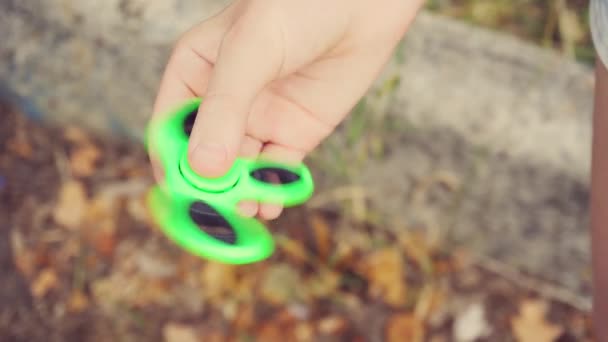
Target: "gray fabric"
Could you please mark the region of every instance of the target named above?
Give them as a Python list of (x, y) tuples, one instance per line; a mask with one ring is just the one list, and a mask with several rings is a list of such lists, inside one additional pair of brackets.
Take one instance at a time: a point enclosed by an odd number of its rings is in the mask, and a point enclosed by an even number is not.
[(596, 51), (604, 65), (608, 65), (608, 0), (591, 0), (590, 7), (590, 23), (592, 35)]

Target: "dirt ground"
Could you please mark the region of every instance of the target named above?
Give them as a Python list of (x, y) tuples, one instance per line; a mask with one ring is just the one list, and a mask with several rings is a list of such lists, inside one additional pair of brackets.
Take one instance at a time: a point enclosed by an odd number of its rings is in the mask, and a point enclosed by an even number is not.
[(102, 141), (87, 132), (74, 127), (58, 128), (41, 127), (27, 120), (20, 112), (2, 103), (0, 111), (4, 124), (0, 128), (0, 194), (3, 204), (0, 210), (0, 262), (4, 271), (0, 276), (0, 335), (2, 341), (284, 341), (591, 341), (589, 314), (548, 298), (544, 288), (522, 283), (502, 266), (471, 258), (466, 250), (452, 250), (420, 232), (391, 230), (386, 227), (362, 224), (337, 209), (304, 207), (288, 209), (281, 218), (270, 223), (279, 245), (275, 254), (264, 262), (241, 266), (224, 265), (195, 258), (169, 242), (152, 224), (143, 199), (152, 181), (143, 147), (117, 141)]

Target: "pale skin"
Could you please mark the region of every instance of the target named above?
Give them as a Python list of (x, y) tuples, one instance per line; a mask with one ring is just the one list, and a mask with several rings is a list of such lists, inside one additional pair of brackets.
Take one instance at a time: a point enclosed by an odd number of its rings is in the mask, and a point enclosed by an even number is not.
[[(424, 1), (380, 0), (235, 0), (221, 12), (195, 26), (180, 37), (165, 70), (154, 106), (153, 117), (159, 117), (185, 100), (195, 97), (204, 97), (191, 136), (189, 146), (189, 161), (194, 170), (206, 177), (219, 177), (227, 171), (236, 157), (261, 157), (288, 163), (300, 162), (328, 136), (366, 92), (392, 54), (395, 47), (405, 34)], [(591, 199), (595, 296), (594, 301), (594, 317), (608, 317), (608, 272), (603, 271), (608, 252), (605, 248), (608, 238), (608, 176), (608, 154), (602, 153), (608, 143), (608, 71), (598, 62), (594, 127), (592, 193)], [(244, 202), (239, 207), (243, 215), (275, 220), (283, 209), (275, 205)], [(598, 340), (608, 342), (608, 328), (596, 324)], [(162, 170), (151, 155), (155, 177), (159, 182), (162, 178)]]

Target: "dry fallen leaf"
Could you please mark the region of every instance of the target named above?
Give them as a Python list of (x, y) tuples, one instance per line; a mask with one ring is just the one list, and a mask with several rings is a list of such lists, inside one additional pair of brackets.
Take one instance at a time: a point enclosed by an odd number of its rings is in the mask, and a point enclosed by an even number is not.
[(238, 332), (248, 331), (250, 329), (254, 327), (255, 321), (255, 317), (254, 306), (249, 304), (243, 304), (238, 308), (235, 319), (233, 320), (234, 330)]
[(335, 268), (340, 269), (352, 265), (357, 264), (357, 249), (352, 245), (348, 243), (337, 239), (338, 240), (335, 246), (333, 253), (331, 257), (331, 262)]
[(26, 137), (22, 135), (17, 134), (15, 137), (6, 142), (7, 150), (11, 151), (19, 156), (27, 159), (31, 157), (33, 152), (32, 146)]
[(87, 196), (84, 186), (80, 181), (71, 180), (64, 183), (59, 191), (58, 201), (56, 206), (53, 211), (53, 217), (55, 222), (68, 229), (75, 229), (80, 226), (84, 218), (87, 205)]
[(320, 259), (326, 261), (329, 256), (330, 252), (331, 242), (329, 225), (325, 218), (318, 214), (313, 214), (311, 218), (311, 224), (315, 238), (316, 247), (319, 255)]
[(486, 320), (484, 306), (480, 303), (474, 303), (468, 307), (467, 307), (465, 311), (457, 316), (454, 325), (454, 335), (456, 341), (465, 342), (472, 342), (484, 337), (490, 332), (490, 327)]
[(66, 140), (74, 144), (80, 144), (89, 143), (90, 141), (86, 133), (80, 128), (76, 126), (72, 125), (67, 125), (64, 129), (63, 135)]
[(246, 271), (239, 275), (238, 281), (235, 287), (230, 290), (230, 296), (231, 296), (241, 301), (251, 301), (259, 295), (253, 290), (256, 286), (260, 280), (261, 275), (265, 273), (266, 265), (262, 264), (254, 266), (251, 265), (247, 266)]
[(114, 198), (98, 195), (90, 201), (90, 204), (88, 205), (84, 221), (87, 228), (86, 232), (89, 243), (100, 254), (105, 257), (112, 257), (117, 242), (115, 236), (117, 228), (116, 217), (118, 207), (117, 202)]
[(25, 278), (29, 279), (33, 276), (36, 269), (35, 261), (36, 255), (37, 250), (31, 248), (27, 248), (25, 245), (23, 233), (20, 229), (15, 228), (11, 230), (11, 240), (13, 253), (13, 257), (15, 261), (15, 265), (17, 269)]
[(441, 170), (419, 180), (413, 191), (412, 197), (412, 203), (415, 205), (420, 205), (424, 204), (433, 189), (434, 186), (438, 185), (445, 188), (448, 192), (453, 192), (457, 190), (461, 187), (461, 182), (459, 177), (453, 173), (447, 170)]
[(395, 306), (403, 306), (406, 302), (406, 292), (407, 288), (405, 280), (405, 265), (399, 249), (392, 247), (389, 247), (376, 251), (366, 257), (363, 261), (362, 272), (369, 282), (369, 295), (376, 298), (381, 298), (385, 303)]
[(312, 325), (308, 322), (298, 322), (295, 327), (294, 331), (295, 339), (298, 342), (310, 342), (314, 341), (314, 329)]
[(340, 286), (341, 276), (340, 274), (334, 271), (327, 269), (320, 269), (317, 274), (307, 279), (306, 284), (309, 293), (313, 296), (317, 298), (321, 298), (331, 296), (338, 288)]
[(271, 304), (276, 305), (283, 305), (297, 297), (303, 295), (303, 291), (300, 276), (293, 267), (287, 264), (278, 264), (270, 267), (263, 276), (259, 293), (262, 299)]
[(96, 169), (96, 165), (101, 156), (100, 150), (93, 144), (88, 143), (79, 145), (70, 155), (69, 161), (71, 170), (74, 175), (78, 177), (86, 177), (90, 176), (94, 173)]
[(127, 206), (126, 208), (129, 215), (134, 219), (141, 222), (147, 222), (149, 219), (149, 214), (146, 208), (145, 197), (140, 195), (139, 197), (135, 197), (128, 199)]
[(231, 293), (237, 286), (237, 277), (236, 272), (237, 268), (233, 265), (229, 265), (217, 262), (207, 262), (204, 267), (201, 274), (202, 288), (203, 295), (214, 304), (218, 305), (222, 303), (223, 296), (227, 293)]
[(279, 247), (286, 255), (289, 260), (294, 262), (297, 264), (301, 264), (305, 263), (309, 261), (309, 256), (306, 250), (301, 243), (296, 240), (281, 236), (277, 238), (277, 243)]
[(289, 335), (289, 330), (285, 329), (279, 324), (273, 320), (263, 323), (257, 332), (255, 341), (274, 342), (280, 342), (287, 341), (291, 340)]
[(113, 225), (107, 225), (108, 228), (103, 228), (97, 235), (94, 245), (95, 250), (102, 256), (106, 258), (111, 258), (114, 252), (117, 242), (114, 229), (112, 229)]
[(34, 296), (38, 298), (44, 297), (49, 291), (57, 287), (59, 280), (55, 270), (47, 268), (40, 272), (40, 273), (34, 281), (31, 286), (31, 291)]
[(413, 342), (422, 341), (424, 337), (424, 330), (422, 322), (413, 315), (409, 313), (398, 313), (388, 319), (386, 327), (386, 335), (385, 340), (388, 342), (400, 342), (404, 341)]
[(165, 342), (199, 342), (200, 340), (197, 334), (193, 328), (187, 325), (179, 323), (167, 323), (163, 328), (163, 336)]
[(343, 332), (347, 325), (347, 321), (343, 317), (337, 316), (329, 316), (319, 321), (318, 326), (318, 330), (321, 334), (330, 335), (341, 334), (339, 333)]
[(204, 330), (204, 334), (200, 340), (198, 341), (203, 342), (228, 342), (228, 341), (232, 342), (233, 340), (228, 339), (223, 332), (219, 329), (210, 329), (210, 331)]
[(453, 192), (458, 190), (462, 187), (462, 182), (461, 177), (450, 171), (446, 170), (440, 170), (435, 173), (434, 177), (436, 183), (440, 185), (445, 187), (448, 191)]
[(147, 306), (156, 304), (165, 305), (172, 305), (175, 300), (175, 296), (172, 295), (172, 284), (169, 284), (167, 281), (154, 279), (140, 279), (138, 281), (136, 292), (133, 297), (126, 297), (125, 299), (136, 307), (140, 307), (142, 308)]
[(433, 247), (429, 245), (429, 239), (422, 233), (416, 233), (406, 232), (399, 235), (398, 239), (403, 246), (403, 250), (405, 251), (406, 255), (416, 261), (416, 262), (425, 274), (430, 276), (433, 272), (433, 262), (432, 258), (433, 252)]
[(557, 4), (559, 33), (562, 41), (562, 46), (565, 53), (570, 56), (574, 56), (575, 48), (576, 43), (580, 42), (585, 36), (585, 30), (578, 16), (577, 12), (569, 8), (565, 1), (558, 1)]
[(548, 305), (546, 301), (538, 299), (530, 299), (522, 302), (520, 306), (520, 313), (515, 317), (513, 317), (511, 321), (513, 332), (519, 342), (552, 342), (562, 333), (563, 328), (547, 321), (545, 317), (548, 307)]
[(177, 267), (174, 261), (167, 256), (157, 252), (144, 249), (140, 252), (134, 255), (134, 261), (137, 266), (137, 270), (141, 273), (141, 275), (149, 279), (167, 279), (173, 277), (177, 272)]
[(6, 142), (6, 146), (7, 150), (11, 151), (16, 154), (26, 159), (31, 157), (33, 150), (28, 134), (29, 133), (26, 120), (23, 116), (17, 115), (15, 125), (13, 129), (14, 136)]
[(424, 321), (428, 320), (430, 316), (437, 314), (446, 309), (446, 305), (444, 303), (446, 295), (445, 284), (442, 286), (429, 282), (421, 289), (417, 297), (414, 312), (417, 318)]
[(81, 312), (87, 308), (89, 304), (88, 298), (86, 296), (82, 291), (74, 291), (70, 296), (68, 300), (67, 307), (69, 312), (74, 313)]

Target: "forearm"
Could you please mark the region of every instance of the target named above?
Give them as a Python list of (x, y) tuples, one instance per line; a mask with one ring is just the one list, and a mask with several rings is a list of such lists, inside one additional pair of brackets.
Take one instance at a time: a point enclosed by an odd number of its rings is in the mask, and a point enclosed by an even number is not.
[(594, 324), (597, 341), (608, 341), (608, 295), (608, 72), (603, 64), (598, 61), (596, 72), (596, 86), (593, 125), (591, 195), (591, 209), (592, 251), (594, 282)]

